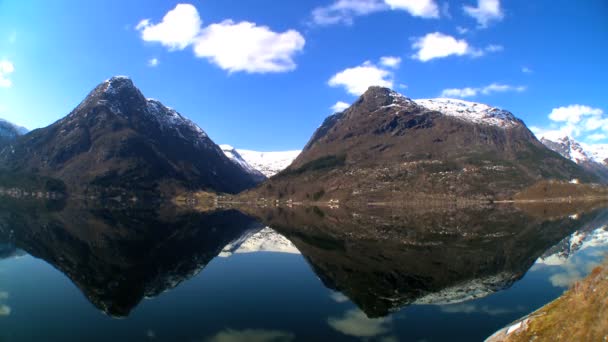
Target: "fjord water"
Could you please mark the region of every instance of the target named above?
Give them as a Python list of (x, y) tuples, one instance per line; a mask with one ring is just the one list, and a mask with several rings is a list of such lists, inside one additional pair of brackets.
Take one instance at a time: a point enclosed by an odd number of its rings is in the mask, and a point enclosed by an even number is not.
[(85, 205), (71, 202), (3, 201), (0, 205), (0, 341), (269, 341), (354, 340), (405, 341), (482, 340), (503, 326), (556, 298), (574, 281), (586, 275), (608, 250), (608, 212), (600, 208), (571, 206), (545, 207), (436, 208), (356, 210), (316, 208), (273, 209), (218, 210), (202, 213), (160, 205), (148, 206), (119, 203)]

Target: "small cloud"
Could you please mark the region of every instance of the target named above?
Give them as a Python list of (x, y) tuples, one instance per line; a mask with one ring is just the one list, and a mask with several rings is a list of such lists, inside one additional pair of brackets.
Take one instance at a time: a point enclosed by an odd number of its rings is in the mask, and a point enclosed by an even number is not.
[(152, 58), (149, 60), (148, 61), (147, 65), (150, 67), (155, 67), (159, 65), (159, 59), (157, 58)]
[(250, 73), (284, 72), (293, 70), (297, 67), (293, 59), (295, 54), (303, 50), (305, 43), (305, 39), (298, 31), (290, 30), (281, 33), (275, 32), (265, 26), (259, 26), (254, 23), (248, 22), (235, 23), (231, 20), (226, 20), (220, 23), (211, 25), (205, 28), (197, 39), (194, 48), (195, 56), (207, 59), (221, 68), (230, 72), (244, 71)]
[(459, 34), (463, 35), (469, 32), (469, 29), (465, 27), (459, 26), (457, 26), (456, 29)]
[(339, 292), (332, 292), (330, 295), (331, 299), (338, 303), (345, 303), (349, 301), (348, 297), (347, 297), (343, 294)]
[(538, 138), (545, 138), (551, 140), (555, 140), (567, 136), (574, 138), (580, 137), (584, 140), (596, 141), (604, 139), (608, 132), (608, 117), (605, 117), (604, 110), (586, 105), (576, 104), (553, 108), (548, 117), (551, 123), (548, 127), (534, 127), (533, 131)]
[(501, 45), (491, 44), (483, 48), (478, 48), (471, 46), (465, 39), (458, 39), (452, 36), (438, 32), (430, 33), (422, 37), (415, 38), (411, 48), (418, 51), (411, 57), (423, 62), (429, 61), (433, 59), (448, 57), (454, 55), (459, 56), (463, 56), (467, 55), (473, 57), (480, 57), (490, 52), (498, 52), (504, 49)]
[(496, 316), (515, 313), (520, 312), (525, 312), (526, 308), (522, 306), (518, 306), (515, 308), (507, 308), (493, 307), (486, 305), (480, 305), (468, 303), (459, 303), (461, 304), (444, 305), (439, 307), (440, 311), (446, 313), (465, 314), (469, 314), (478, 313), (485, 314), (491, 316)]
[(463, 7), (465, 14), (469, 16), (474, 18), (477, 22), (480, 28), (486, 28), (490, 22), (495, 21), (499, 21), (504, 18), (504, 14), (501, 8), (499, 0), (477, 0), (477, 7), (465, 5)]
[(339, 101), (331, 107), (332, 111), (335, 113), (341, 112), (345, 110), (351, 106), (347, 103), (342, 101)]
[(207, 340), (210, 342), (286, 342), (293, 341), (295, 338), (294, 334), (288, 332), (272, 330), (236, 330), (228, 329), (218, 333), (209, 339)]
[(385, 0), (385, 2), (391, 9), (396, 10), (403, 10), (407, 11), (411, 15), (416, 17), (427, 18), (439, 18), (439, 9), (437, 5), (434, 0)]
[(7, 88), (12, 86), (12, 82), (8, 77), (8, 75), (14, 72), (14, 65), (9, 61), (5, 60), (1, 60), (0, 63), (0, 87), (5, 87)]
[(446, 97), (465, 98), (474, 97), (480, 94), (485, 95), (489, 95), (494, 93), (511, 92), (522, 92), (526, 90), (526, 86), (515, 86), (503, 84), (495, 83), (482, 87), (472, 88), (473, 87), (459, 88), (454, 88), (444, 89), (441, 94), (441, 97)]
[(525, 67), (522, 67), (521, 71), (524, 73), (528, 74), (533, 73), (533, 70), (529, 68), (524, 66)]
[(392, 321), (390, 317), (375, 319), (370, 319), (361, 311), (356, 308), (345, 313), (343, 317), (335, 318), (329, 318), (328, 323), (332, 328), (346, 335), (363, 338), (367, 338), (374, 337), (386, 334), (392, 330), (390, 326)]
[(351, 94), (357, 96), (362, 94), (371, 86), (379, 86), (392, 88), (394, 83), (393, 78), (394, 76), (392, 72), (383, 68), (377, 66), (370, 61), (366, 61), (362, 65), (351, 68), (348, 68), (335, 74), (328, 82), (329, 86), (336, 87), (342, 86)]
[(170, 11), (165, 15), (160, 23), (156, 24), (152, 24), (150, 19), (141, 20), (135, 28), (141, 32), (141, 36), (144, 41), (154, 42), (158, 42), (171, 50), (182, 50), (191, 45), (199, 34), (201, 30), (202, 21), (196, 8), (190, 4), (178, 4), (174, 9)]
[(408, 89), (408, 85), (401, 83), (397, 86), (401, 89)]
[(380, 58), (380, 64), (383, 66), (391, 68), (397, 68), (399, 67), (402, 60), (400, 57), (389, 56), (385, 56)]
[(608, 137), (606, 134), (600, 133), (595, 133), (597, 134), (592, 134), (588, 136), (587, 135), (587, 139), (591, 140), (592, 141), (598, 141), (603, 140), (607, 138), (608, 138)]
[(368, 15), (379, 12), (391, 10), (402, 10), (407, 12), (412, 16), (424, 18), (439, 18), (439, 10), (437, 5), (434, 0), (337, 0), (328, 6), (318, 7), (314, 9), (311, 16), (312, 24), (320, 26), (325, 26), (339, 24), (352, 25), (356, 17)]
[(603, 110), (599, 108), (593, 108), (589, 106), (581, 105), (576, 104), (558, 108), (554, 108), (549, 115), (549, 119), (556, 122), (566, 122), (575, 124), (580, 122), (582, 118), (587, 116), (596, 117), (603, 115)]
[(9, 306), (5, 305), (0, 305), (0, 317), (5, 316), (9, 316), (11, 313), (11, 308)]

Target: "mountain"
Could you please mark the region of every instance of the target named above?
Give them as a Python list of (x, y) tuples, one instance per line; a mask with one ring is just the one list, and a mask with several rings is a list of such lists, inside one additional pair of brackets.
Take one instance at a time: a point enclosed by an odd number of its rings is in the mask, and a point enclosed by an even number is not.
[(232, 161), (237, 165), (244, 171), (249, 174), (258, 182), (262, 182), (268, 178), (261, 172), (255, 168), (250, 165), (239, 153), (235, 148), (229, 145), (219, 145), (225, 155)]
[(238, 149), (238, 152), (248, 164), (261, 172), (267, 177), (271, 177), (286, 169), (297, 157), (301, 152), (301, 150), (270, 152), (262, 152)]
[(387, 88), (370, 87), (351, 107), (326, 119), (313, 135), (302, 152), (288, 168), (249, 194), (259, 197), (275, 197), (299, 200), (326, 200), (333, 199), (359, 201), (410, 200), (424, 196), (438, 197), (509, 198), (522, 189), (544, 179), (568, 180), (575, 178), (585, 181), (593, 181), (597, 179), (571, 161), (550, 150), (537, 140), (524, 123), (508, 111), (482, 104), (452, 99), (428, 99), (414, 101)]
[(603, 155), (600, 149), (596, 149), (594, 153), (587, 151), (582, 144), (570, 137), (566, 136), (552, 140), (546, 137), (542, 137), (540, 141), (547, 147), (563, 156), (563, 157), (571, 160), (599, 177), (602, 181), (607, 182), (608, 180), (608, 164), (605, 163), (605, 157), (599, 157)]
[(13, 141), (18, 137), (29, 132), (26, 128), (18, 126), (3, 119), (0, 119), (0, 145)]
[(200, 127), (174, 110), (165, 106), (157, 100), (145, 98), (128, 77), (118, 76), (101, 83), (66, 117), (45, 128), (36, 130), (18, 139), (11, 148), (0, 149), (0, 165), (12, 172), (33, 173), (58, 179), (64, 182), (70, 191), (82, 191), (92, 193), (102, 192), (108, 194), (134, 188), (139, 191), (174, 192), (181, 190), (206, 190), (230, 193), (236, 193), (256, 185), (258, 181), (231, 161)]

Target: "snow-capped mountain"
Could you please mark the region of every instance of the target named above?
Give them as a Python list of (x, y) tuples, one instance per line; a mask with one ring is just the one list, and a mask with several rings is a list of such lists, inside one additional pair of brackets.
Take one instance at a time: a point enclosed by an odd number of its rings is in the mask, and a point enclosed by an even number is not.
[[(265, 187), (256, 188), (255, 194), (261, 197), (284, 196), (287, 192), (292, 200), (349, 200), (373, 198), (377, 201), (387, 200), (399, 192), (434, 194), (453, 196), (471, 196), (474, 192), (480, 196), (507, 197), (542, 179), (570, 180), (576, 178), (585, 183), (596, 179), (581, 167), (552, 152), (536, 139), (523, 122), (508, 111), (482, 104), (452, 99), (434, 99), (412, 100), (388, 88), (372, 86), (347, 109), (327, 117), (312, 135), (302, 152), (285, 171), (270, 179)], [(438, 169), (451, 171), (438, 173)], [(477, 165), (472, 172), (470, 165)]]
[(516, 118), (511, 112), (484, 104), (455, 99), (445, 98), (436, 98), (434, 99), (422, 99), (414, 100), (417, 104), (429, 109), (441, 112), (442, 114), (458, 118), (462, 120), (475, 123), (495, 126), (509, 128), (521, 125), (521, 121)]
[(256, 180), (261, 181), (259, 182), (263, 181), (268, 177), (260, 171), (249, 164), (241, 155), (235, 148), (230, 145), (222, 144), (220, 147), (225, 155), (232, 161), (246, 172), (252, 175)]
[(238, 240), (231, 243), (225, 246), (220, 255), (223, 257), (227, 257), (234, 254), (262, 252), (270, 252), (294, 254), (300, 254), (300, 253), (293, 243), (286, 238), (269, 227), (262, 228), (262, 230), (245, 235)]
[(608, 164), (606, 164), (605, 159), (608, 158), (608, 148), (600, 148), (604, 145), (599, 145), (595, 149), (593, 145), (586, 145), (579, 142), (568, 136), (565, 136), (557, 138), (542, 136), (540, 140), (547, 147), (552, 150), (580, 165), (588, 171), (599, 177), (599, 179), (605, 182), (608, 181)]
[(593, 156), (585, 150), (581, 144), (577, 141), (567, 136), (565, 136), (554, 140), (553, 141), (543, 136), (540, 140), (543, 144), (564, 157), (573, 161), (579, 164), (595, 161), (594, 160)]
[(286, 168), (294, 161), (301, 152), (301, 150), (284, 151), (276, 152), (261, 152), (249, 150), (238, 149), (237, 151), (244, 160), (251, 166), (267, 177), (272, 177)]
[(259, 183), (248, 173), (229, 159), (199, 126), (176, 111), (153, 99), (146, 98), (127, 76), (115, 76), (99, 84), (69, 115), (47, 127), (35, 130), (19, 139), (10, 147), (0, 148), (0, 164), (18, 172), (33, 173), (63, 181), (71, 192), (90, 191), (105, 193), (109, 191), (117, 192), (127, 189), (155, 192), (171, 192), (177, 190), (203, 190), (230, 193), (237, 193), (255, 186)]

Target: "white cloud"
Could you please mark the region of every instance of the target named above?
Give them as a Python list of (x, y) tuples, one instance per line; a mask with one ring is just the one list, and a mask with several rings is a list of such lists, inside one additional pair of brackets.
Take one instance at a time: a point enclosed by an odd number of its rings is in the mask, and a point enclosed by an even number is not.
[(469, 29), (465, 27), (459, 26), (457, 26), (456, 29), (459, 34), (463, 35), (469, 32)]
[(315, 8), (312, 13), (312, 23), (321, 26), (337, 24), (342, 24), (351, 25), (355, 17), (367, 15), (378, 12), (390, 10), (402, 10), (406, 11), (412, 16), (424, 18), (439, 18), (439, 12), (438, 7), (434, 0), (337, 0), (330, 5), (322, 7)]
[(489, 95), (494, 93), (509, 92), (522, 92), (526, 90), (526, 86), (515, 86), (503, 84), (495, 83), (482, 87), (472, 88), (473, 87), (458, 88), (454, 88), (444, 89), (441, 94), (441, 97), (448, 97), (465, 98), (478, 96), (480, 94), (485, 95)]
[(351, 95), (361, 95), (371, 86), (379, 86), (392, 88), (394, 83), (393, 78), (394, 76), (392, 72), (377, 66), (370, 61), (366, 61), (362, 65), (351, 68), (348, 68), (336, 74), (329, 80), (328, 84), (333, 87), (343, 86)]
[(152, 24), (150, 19), (145, 19), (139, 22), (135, 29), (141, 32), (141, 36), (144, 41), (154, 42), (158, 42), (171, 50), (183, 50), (194, 42), (195, 38), (199, 35), (201, 29), (202, 21), (196, 8), (190, 4), (178, 4), (174, 9), (170, 11), (165, 15), (160, 23), (156, 24)]
[(9, 306), (5, 305), (0, 305), (0, 317), (5, 316), (9, 316), (11, 313), (11, 308)]
[(12, 86), (12, 82), (8, 77), (8, 75), (14, 72), (14, 66), (10, 61), (4, 60), (0, 60), (0, 87), (10, 87)]
[(201, 36), (197, 38), (194, 48), (196, 56), (206, 58), (223, 69), (232, 72), (243, 71), (251, 73), (282, 72), (296, 69), (296, 64), (293, 59), (294, 54), (302, 50), (305, 44), (305, 38), (298, 32), (292, 29), (282, 33), (275, 33), (265, 26), (258, 26), (254, 23), (248, 22), (235, 23), (231, 20), (226, 20), (220, 23), (211, 25), (204, 29)]
[(335, 103), (331, 108), (334, 113), (341, 112), (345, 110), (351, 106), (347, 103), (342, 101), (339, 101)]
[(592, 108), (588, 106), (582, 105), (571, 105), (564, 107), (554, 108), (549, 115), (549, 119), (556, 122), (566, 122), (575, 124), (580, 122), (583, 117), (588, 116), (600, 116), (603, 114), (603, 110), (596, 108)]
[(487, 27), (490, 22), (494, 21), (498, 21), (503, 20), (504, 14), (501, 8), (499, 0), (477, 0), (477, 7), (465, 5), (463, 7), (464, 12), (469, 16), (475, 18), (479, 26), (483, 28)]
[(376, 12), (386, 10), (387, 6), (382, 0), (338, 0), (337, 1), (328, 6), (315, 8), (312, 13), (312, 20), (314, 24), (319, 25), (347, 24), (349, 25), (353, 23), (354, 17), (366, 15)]
[(441, 94), (441, 97), (445, 97), (452, 98), (452, 97), (461, 98), (473, 97), (477, 95), (478, 93), (478, 89), (476, 88), (472, 88), (468, 87), (466, 88), (454, 88), (444, 89)]
[(339, 292), (332, 292), (330, 295), (331, 299), (338, 303), (345, 303), (351, 301), (345, 295)]
[(516, 308), (511, 308), (491, 307), (487, 305), (479, 305), (467, 303), (459, 303), (461, 304), (444, 305), (439, 307), (441, 312), (448, 313), (466, 314), (479, 313), (494, 316), (509, 314), (527, 311), (525, 307), (521, 306), (517, 306)]
[(154, 67), (158, 66), (160, 62), (158, 58), (152, 58), (149, 60), (148, 61), (147, 65), (150, 67)]
[(368, 318), (363, 312), (357, 309), (353, 309), (345, 313), (343, 317), (337, 318), (329, 318), (328, 323), (332, 328), (346, 335), (364, 338), (374, 337), (388, 333), (390, 330), (391, 318), (389, 317), (385, 318), (373, 319)]
[(189, 46), (193, 47), (194, 53), (197, 57), (204, 58), (223, 69), (232, 72), (264, 73), (273, 72), (284, 72), (293, 70), (297, 67), (292, 57), (304, 48), (305, 38), (298, 32), (292, 29), (282, 33), (273, 32), (270, 28), (245, 21), (236, 23), (230, 19), (204, 27), (198, 11), (192, 4), (179, 4), (165, 15), (161, 22), (153, 25), (149, 19), (142, 20), (136, 27), (144, 41), (159, 42), (170, 50), (182, 50)]
[(531, 129), (538, 138), (546, 138), (552, 140), (556, 140), (565, 136), (585, 140), (594, 141), (603, 140), (608, 137), (608, 119), (602, 109), (580, 104), (574, 104), (555, 108), (549, 113), (548, 117), (551, 122), (547, 127), (532, 127)]
[(391, 9), (404, 10), (408, 12), (413, 16), (425, 18), (439, 18), (439, 10), (437, 5), (434, 0), (385, 0), (385, 3), (390, 6)]
[(587, 139), (593, 141), (598, 141), (603, 140), (607, 138), (608, 138), (608, 137), (606, 134), (600, 133), (594, 133), (596, 134), (592, 134), (588, 136), (587, 135)]
[(222, 331), (207, 340), (213, 342), (241, 342), (245, 341), (256, 342), (285, 342), (294, 340), (295, 338), (294, 334), (288, 332), (272, 330), (236, 330), (229, 329)]
[(402, 60), (400, 57), (389, 56), (385, 56), (380, 58), (380, 64), (383, 66), (391, 68), (397, 68), (399, 67)]
[(528, 74), (533, 72), (533, 70), (531, 68), (527, 67), (523, 66), (525, 67), (522, 67), (521, 71), (524, 73), (528, 73)]
[(463, 39), (458, 39), (440, 32), (433, 32), (421, 37), (414, 39), (414, 43), (412, 44), (412, 48), (418, 51), (411, 57), (422, 62), (427, 62), (436, 58), (443, 58), (454, 55), (459, 56), (469, 55), (475, 57), (479, 57), (484, 55), (486, 51), (493, 52), (500, 49), (497, 45), (490, 45), (484, 49), (478, 49), (471, 46)]

